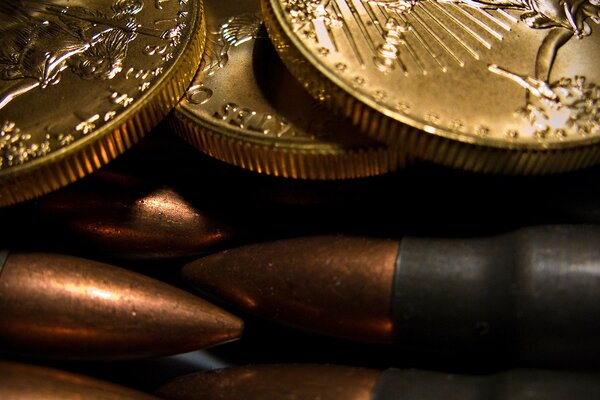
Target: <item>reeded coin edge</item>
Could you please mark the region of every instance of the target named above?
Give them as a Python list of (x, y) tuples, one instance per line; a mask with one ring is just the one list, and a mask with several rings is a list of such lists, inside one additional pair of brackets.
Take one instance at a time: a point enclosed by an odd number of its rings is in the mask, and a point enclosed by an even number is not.
[(50, 155), (11, 169), (5, 174), (0, 174), (0, 208), (31, 199), (61, 188), (97, 170), (130, 148), (159, 123), (179, 101), (187, 89), (193, 78), (203, 53), (206, 37), (206, 31), (202, 0), (197, 0), (196, 15), (192, 20), (195, 25), (190, 27), (190, 38), (186, 47), (180, 51), (171, 69), (162, 76), (145, 96), (145, 100), (135, 103), (129, 111), (118, 116), (114, 121), (87, 138), (80, 139), (75, 146), (61, 149)]
[(452, 167), (476, 172), (525, 175), (546, 174), (570, 171), (593, 165), (600, 161), (600, 137), (575, 142), (553, 143), (542, 146), (534, 143), (522, 143), (498, 140), (491, 140), (464, 135), (450, 131), (446, 132), (411, 119), (401, 122), (390, 115), (392, 111), (377, 110), (371, 100), (360, 95), (356, 96), (344, 90), (342, 82), (315, 59), (313, 54), (307, 51), (301, 43), (296, 43), (294, 35), (284, 23), (284, 17), (278, 14), (270, 2), (276, 0), (261, 0), (264, 22), (276, 50), (287, 67), (311, 95), (350, 120), (361, 131), (375, 139), (387, 144), (409, 163), (416, 159), (428, 161)]
[(399, 165), (396, 153), (388, 149), (385, 145), (355, 149), (349, 149), (330, 144), (316, 144), (312, 143), (303, 145), (282, 143), (271, 140), (255, 138), (239, 138), (232, 132), (227, 132), (220, 128), (188, 115), (183, 107), (176, 107), (170, 118), (171, 126), (184, 140), (197, 149), (210, 156), (222, 161), (251, 171), (280, 177), (313, 180), (328, 180), (360, 178), (379, 175), (395, 171)]

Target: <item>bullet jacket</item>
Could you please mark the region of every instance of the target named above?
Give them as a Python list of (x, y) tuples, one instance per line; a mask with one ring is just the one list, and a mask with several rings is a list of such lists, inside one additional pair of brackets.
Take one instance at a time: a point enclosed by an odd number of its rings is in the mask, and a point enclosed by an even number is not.
[(181, 353), (232, 340), (241, 334), (242, 322), (234, 316), (209, 303), (186, 292), (142, 275), (104, 264), (74, 257), (53, 254), (15, 253), (0, 261), (3, 266), (0, 273), (0, 349), (6, 352), (64, 359), (131, 359)]
[(188, 263), (183, 270), (183, 276), (194, 286), (201, 290), (214, 294), (240, 308), (269, 319), (296, 327), (336, 336), (353, 338), (365, 341), (389, 343), (393, 340), (392, 334), (391, 307), (393, 268), (398, 252), (398, 242), (364, 238), (334, 237), (318, 236), (262, 243), (225, 251)]
[(186, 257), (202, 254), (232, 242), (241, 235), (240, 231), (201, 207), (193, 204), (172, 186), (164, 185), (131, 173), (109, 170), (98, 172), (84, 181), (39, 199), (39, 216), (50, 223), (52, 227), (62, 227), (66, 234), (70, 233), (77, 236), (77, 240), (106, 254), (122, 258), (137, 259), (152, 259)]
[(123, 387), (87, 377), (49, 368), (10, 362), (0, 361), (0, 397), (4, 400), (52, 400), (56, 399), (69, 400), (73, 399), (100, 400), (147, 400), (156, 399), (155, 397)]
[(274, 321), (315, 332), (362, 341), (394, 343), (404, 351), (435, 355), (480, 357), (487, 360), (500, 359), (527, 365), (578, 365), (582, 363), (598, 363), (600, 356), (600, 287), (600, 226), (542, 226), (524, 229), (496, 237), (472, 239), (443, 239), (405, 238), (400, 241), (334, 236), (307, 237), (251, 245), (209, 256), (186, 265), (182, 273), (195, 287), (218, 296), (243, 309)]
[(225, 400), (242, 399), (250, 400), (259, 399), (276, 399), (280, 400), (297, 399), (343, 399), (348, 400), (359, 399), (363, 400), (369, 399), (381, 372), (376, 370), (348, 367), (317, 365), (280, 365), (243, 366), (187, 375), (169, 382), (158, 389), (156, 393), (159, 397), (172, 400), (219, 399)]
[(232, 400), (236, 399), (255, 400), (294, 400), (305, 399), (334, 400), (436, 400), (440, 399), (451, 400), (595, 400), (600, 396), (600, 375), (536, 370), (514, 370), (486, 376), (461, 375), (410, 369), (406, 370), (392, 369), (385, 371), (351, 367), (327, 365), (289, 365), (281, 364), (238, 367), (188, 375), (174, 380), (159, 388), (157, 395), (170, 400)]

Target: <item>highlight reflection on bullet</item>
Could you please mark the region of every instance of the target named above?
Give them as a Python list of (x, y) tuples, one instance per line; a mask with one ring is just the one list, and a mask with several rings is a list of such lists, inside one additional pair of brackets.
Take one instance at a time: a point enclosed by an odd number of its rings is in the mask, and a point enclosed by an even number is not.
[(110, 171), (100, 171), (82, 182), (46, 196), (38, 200), (40, 216), (58, 226), (65, 228), (104, 253), (123, 258), (150, 259), (181, 257), (199, 255), (233, 241), (240, 235), (239, 231), (227, 223), (212, 216), (205, 210), (192, 204), (173, 187), (129, 174)]
[(371, 342), (388, 343), (393, 341), (390, 300), (392, 296), (393, 267), (398, 253), (397, 241), (362, 238), (326, 237), (319, 236), (261, 243), (225, 251), (202, 258), (186, 265), (183, 270), (184, 277), (195, 286), (221, 297), (234, 305), (266, 318), (293, 326), (331, 335)]
[(341, 236), (306, 237), (255, 244), (217, 253), (187, 264), (183, 270), (184, 277), (199, 289), (218, 296), (236, 306), (273, 321), (314, 332), (366, 342), (394, 343), (401, 349), (424, 354), (471, 356), (537, 365), (564, 365), (598, 364), (600, 355), (600, 278), (600, 226), (541, 226), (522, 229), (509, 234), (486, 238), (404, 238), (400, 241)]
[(70, 359), (129, 359), (181, 353), (232, 340), (241, 335), (242, 323), (238, 318), (203, 300), (181, 290), (142, 275), (107, 265), (79, 258), (53, 254), (17, 253), (9, 255), (0, 261), (0, 334), (0, 349), (7, 352), (43, 357)]
[(58, 399), (65, 400), (74, 400), (78, 399), (95, 400), (151, 400), (156, 398), (147, 394), (99, 380), (54, 369), (12, 362), (0, 361), (0, 398), (6, 400)]

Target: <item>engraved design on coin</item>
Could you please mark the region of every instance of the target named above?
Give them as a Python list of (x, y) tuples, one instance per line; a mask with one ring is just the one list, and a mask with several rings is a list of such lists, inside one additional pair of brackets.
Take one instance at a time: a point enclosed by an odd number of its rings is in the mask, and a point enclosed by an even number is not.
[(210, 32), (208, 39), (209, 43), (207, 44), (201, 67), (206, 74), (211, 75), (226, 65), (229, 59), (229, 52), (232, 46), (235, 47), (252, 40), (259, 38), (259, 34), (262, 24), (262, 20), (258, 14), (243, 14), (232, 17), (222, 24), (219, 30)]
[[(367, 147), (372, 145), (371, 140), (346, 134), (351, 125), (342, 125), (323, 104), (311, 98), (300, 85), (288, 81), (289, 77), (283, 65), (267, 61), (272, 54), (260, 59), (257, 54), (265, 50), (272, 51), (267, 42), (261, 14), (247, 13), (233, 16), (211, 27), (200, 69), (180, 106), (203, 123), (217, 124), (216, 131), (224, 134), (241, 135), (242, 140), (257, 139), (281, 139), (281, 142), (269, 141), (273, 143), (291, 144), (295, 146), (312, 145), (330, 147), (345, 142), (350, 149), (355, 143)], [(285, 89), (270, 90), (268, 86), (275, 78)], [(228, 87), (233, 78), (239, 80), (239, 89)], [(260, 66), (252, 65), (255, 57), (260, 60)], [(235, 62), (229, 63), (230, 56)], [(262, 71), (254, 71), (255, 67)], [(295, 100), (290, 101), (288, 95)], [(255, 92), (255, 96), (248, 95)]]
[(64, 71), (68, 70), (84, 79), (112, 79), (122, 70), (128, 44), (135, 39), (137, 26), (135, 15), (143, 9), (143, 3), (139, 0), (116, 0), (112, 7), (113, 15), (111, 16), (78, 7), (62, 7), (24, 0), (6, 0), (0, 4), (0, 17), (3, 22), (0, 28), (0, 79), (14, 82), (0, 93), (0, 109), (19, 96), (32, 90), (58, 84)]
[[(489, 36), (496, 40), (502, 40), (505, 32), (510, 31), (510, 22), (514, 23), (518, 20), (497, 6), (494, 10), (498, 15), (493, 14), (488, 11), (489, 6), (477, 8), (479, 13), (473, 12), (475, 2), (468, 0), (447, 1), (411, 0), (396, 1), (374, 0), (360, 0), (356, 1), (330, 0), (304, 2), (283, 0), (283, 4), (296, 31), (300, 30), (305, 37), (312, 38), (322, 46), (320, 53), (324, 56), (331, 52), (337, 52), (340, 37), (349, 42), (352, 52), (362, 67), (372, 60), (380, 71), (386, 73), (398, 67), (407, 75), (410, 71), (409, 63), (414, 65), (419, 73), (427, 74), (430, 61), (444, 73), (453, 62), (462, 67), (465, 63), (462, 52), (476, 59), (480, 58), (480, 48), (491, 49), (492, 43)], [(443, 16), (453, 21), (453, 26), (443, 23), (439, 16)], [(342, 22), (358, 27), (358, 34)], [(380, 35), (374, 36), (371, 30), (373, 26)], [(342, 31), (339, 35), (331, 31), (336, 28)], [(363, 41), (367, 43), (367, 47), (360, 45)], [(456, 51), (455, 44), (461, 51)], [(460, 3), (468, 3), (468, 7)]]
[[(212, 30), (209, 35), (200, 69), (204, 76), (202, 80), (194, 79), (199, 83), (191, 85), (186, 94), (186, 100), (193, 105), (205, 105), (210, 101), (214, 93), (213, 88), (207, 86), (204, 81), (209, 77), (214, 75), (227, 66), (231, 49), (258, 39), (268, 39), (262, 30), (263, 22), (260, 14), (247, 13), (231, 17), (219, 26), (217, 30)], [(295, 131), (290, 129), (290, 123), (281, 117), (268, 113), (262, 112), (227, 101), (221, 105), (212, 113), (212, 117), (233, 127), (253, 132), (258, 132), (266, 136), (280, 137), (285, 136), (295, 136)]]
[[(437, 62), (442, 71), (447, 71), (446, 61), (438, 59), (440, 54), (430, 40), (441, 47), (443, 57), (464, 67), (464, 61), (459, 53), (453, 50), (449, 42), (454, 42), (473, 58), (480, 59), (478, 45), (491, 50), (492, 42), (483, 35), (490, 34), (495, 40), (503, 40), (503, 31), (511, 31), (510, 24), (519, 22), (508, 10), (516, 10), (521, 13), (520, 20), (533, 29), (551, 29), (539, 51), (551, 51), (552, 46), (562, 45), (573, 36), (580, 38), (591, 34), (590, 21), (600, 23), (599, 4), (597, 0), (572, 1), (554, 0), (362, 0), (363, 10), (359, 11), (353, 1), (325, 0), (300, 1), (294, 0), (284, 1), (283, 5), (296, 31), (301, 30), (306, 37), (311, 37), (323, 46), (321, 54), (326, 55), (331, 51), (338, 51), (331, 28), (340, 28), (344, 30), (344, 35), (350, 42), (355, 55), (363, 66), (367, 58), (357, 40), (342, 22), (345, 18), (355, 22), (365, 40), (369, 43), (373, 61), (382, 72), (389, 72), (397, 64), (406, 73), (406, 65), (401, 58), (401, 52), (412, 58), (424, 74), (428, 72), (414, 47), (422, 47), (430, 57)], [(376, 26), (382, 38), (373, 38), (368, 31), (367, 26)], [(455, 25), (449, 26), (441, 21), (438, 15), (448, 17)], [(410, 42), (406, 36), (410, 32), (413, 37)], [(468, 22), (474, 23), (478, 28), (473, 28)], [(376, 14), (381, 14), (385, 25)], [(435, 23), (427, 24), (428, 19)]]
[(571, 79), (564, 77), (552, 83), (534, 78), (515, 74), (496, 65), (490, 65), (489, 70), (494, 73), (507, 78), (526, 89), (527, 93), (525, 106), (515, 112), (526, 118), (534, 129), (534, 133), (538, 138), (543, 139), (550, 135), (558, 137), (564, 137), (576, 134), (583, 136), (600, 133), (600, 87), (593, 83), (586, 83), (585, 77), (577, 76)]
[(549, 29), (536, 54), (535, 77), (526, 76), (513, 73), (494, 64), (488, 67), (491, 72), (507, 78), (526, 89), (526, 106), (516, 111), (527, 118), (534, 129), (535, 136), (542, 140), (551, 134), (558, 138), (576, 134), (583, 136), (599, 133), (600, 113), (599, 90), (595, 83), (586, 83), (586, 77), (578, 76), (573, 78), (563, 77), (553, 83), (549, 82), (553, 64), (560, 48), (574, 37), (581, 39), (592, 34), (591, 22), (599, 23), (600, 4), (593, 0), (580, 2), (549, 0), (545, 1), (526, 2), (518, 1), (481, 3), (484, 5), (498, 7), (513, 7), (523, 11), (521, 18), (531, 29)]
[[(598, 2), (594, 0), (583, 1), (543, 0), (434, 0), (441, 3), (455, 3), (481, 9), (499, 9), (504, 10), (513, 9), (522, 12), (520, 18), (530, 27), (536, 29), (543, 29), (553, 27), (563, 27), (573, 31), (577, 37), (588, 36), (591, 32), (591, 27), (587, 21), (587, 17), (597, 20), (598, 16)], [(427, 0), (361, 0), (378, 6), (382, 6), (387, 9), (404, 13), (410, 11), (417, 5)]]
[[(422, 46), (433, 59), (437, 58), (438, 54), (433, 46), (428, 43), (428, 36), (441, 47), (445, 56), (464, 66), (464, 62), (458, 53), (452, 50), (449, 41), (454, 41), (475, 59), (479, 59), (479, 52), (471, 41), (490, 50), (492, 43), (482, 35), (488, 33), (498, 40), (502, 40), (504, 31), (510, 31), (510, 24), (519, 21), (506, 11), (515, 10), (521, 12), (520, 19), (533, 29), (544, 29), (561, 28), (568, 31), (563, 33), (551, 32), (545, 42), (565, 42), (573, 35), (580, 38), (591, 34), (590, 20), (596, 23), (600, 22), (597, 0), (574, 1), (544, 0), (527, 1), (520, 0), (362, 0), (364, 12), (359, 12), (352, 1), (322, 0), (303, 1), (291, 0), (282, 2), (296, 30), (302, 30), (303, 34), (316, 40), (327, 50), (323, 55), (330, 51), (338, 51), (331, 28), (344, 28), (344, 34), (350, 42), (357, 58), (364, 64), (365, 55), (354, 37), (341, 21), (349, 17), (356, 22), (362, 35), (369, 43), (374, 54), (373, 59), (382, 72), (388, 72), (397, 61), (406, 73), (406, 68), (400, 59), (401, 47), (426, 72), (414, 50), (414, 46)], [(367, 31), (367, 26), (376, 26), (382, 37), (383, 43), (376, 45), (381, 39), (373, 38)], [(439, 20), (442, 15), (456, 23), (451, 28)], [(407, 42), (406, 35), (409, 31), (415, 36), (412, 43)], [(375, 13), (381, 13), (386, 24), (382, 25)], [(426, 19), (432, 20), (438, 28), (428, 26)], [(438, 62), (441, 69), (446, 72), (446, 65)], [(467, 21), (477, 25), (478, 29), (471, 28)], [(497, 17), (491, 11), (497, 12)]]
[[(14, 121), (5, 121), (0, 127), (0, 169), (6, 166), (18, 165), (32, 159), (46, 155), (53, 149), (64, 147), (74, 142), (75, 138), (72, 134), (47, 132), (43, 141), (39, 142), (34, 140), (31, 134), (26, 133), (21, 130)], [(79, 125), (77, 130), (84, 130), (83, 125)]]
[[(108, 0), (104, 10), (73, 5), (66, 0), (5, 0), (0, 3), (0, 109), (3, 113), (22, 97), (39, 92), (41, 97), (50, 87), (61, 87), (68, 74), (82, 81), (107, 81), (103, 90), (99, 87), (96, 101), (103, 105), (90, 113), (92, 104), (80, 103), (81, 109), (67, 109), (60, 117), (34, 129), (35, 121), (30, 119), (28, 128), (21, 126), (26, 121), (16, 121), (14, 108), (0, 122), (0, 169), (21, 165), (67, 146), (88, 135), (113, 119), (137, 99), (139, 94), (148, 90), (156, 78), (163, 74), (165, 64), (173, 58), (186, 26), (187, 0), (178, 0), (178, 12), (174, 17), (151, 20), (141, 24), (139, 16), (143, 14), (145, 3), (141, 0)], [(132, 43), (138, 42), (142, 35), (148, 43), (140, 51), (155, 65), (151, 68), (137, 68), (135, 64), (144, 64), (148, 61), (133, 58), (125, 65)], [(173, 0), (157, 0), (155, 6), (160, 10)], [(112, 89), (108, 81), (117, 81), (117, 87), (127, 87), (126, 91)], [(73, 88), (65, 90), (63, 97), (74, 96)], [(77, 120), (70, 128), (65, 124), (73, 119)], [(126, 86), (124, 80), (134, 80)]]
[[(344, 85), (353, 88), (370, 101), (414, 119), (427, 130), (445, 129), (480, 137), (516, 140), (526, 138), (537, 143), (551, 141), (560, 142), (569, 137), (585, 137), (600, 133), (600, 119), (597, 74), (587, 77), (585, 55), (581, 54), (581, 70), (573, 66), (574, 72), (564, 68), (570, 61), (562, 59), (560, 71), (553, 71), (561, 49), (574, 39), (587, 40), (600, 22), (600, 1), (596, 0), (314, 0), (307, 2), (280, 0), (282, 10), (292, 29), (308, 47), (318, 62), (334, 68)], [(431, 110), (420, 109), (404, 110), (396, 106), (399, 99), (393, 93), (383, 97), (392, 81), (385, 77), (406, 77), (412, 82), (398, 83), (398, 91), (422, 97), (427, 95), (415, 89), (418, 76), (438, 76), (459, 71), (464, 80), (471, 74), (481, 83), (485, 80), (501, 86), (497, 79), (525, 88), (524, 105), (513, 95), (515, 106), (509, 109), (503, 108), (504, 120), (493, 114), (488, 117), (496, 119), (482, 136), (478, 127), (484, 122), (455, 124), (456, 116), (447, 114), (448, 108), (435, 118), (431, 118)], [(514, 57), (527, 48), (521, 63), (506, 61), (501, 57)], [(503, 92), (499, 92), (504, 106), (511, 100)], [(469, 119), (474, 121), (482, 116), (473, 112)], [(507, 42), (519, 46), (511, 50)], [(491, 109), (494, 103), (490, 100), (486, 109)], [(528, 60), (533, 60), (533, 67), (527, 66)]]

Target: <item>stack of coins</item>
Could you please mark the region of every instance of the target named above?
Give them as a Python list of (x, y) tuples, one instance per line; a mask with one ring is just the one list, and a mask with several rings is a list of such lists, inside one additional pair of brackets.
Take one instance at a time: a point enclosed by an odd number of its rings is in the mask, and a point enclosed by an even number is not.
[(600, 210), (596, 183), (600, 153), (599, 25), (600, 9), (596, 2), (424, 0), (4, 0), (0, 10), (0, 162), (0, 270), (0, 398), (335, 399), (489, 399), (595, 399), (600, 397), (600, 249)]

